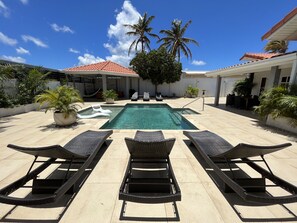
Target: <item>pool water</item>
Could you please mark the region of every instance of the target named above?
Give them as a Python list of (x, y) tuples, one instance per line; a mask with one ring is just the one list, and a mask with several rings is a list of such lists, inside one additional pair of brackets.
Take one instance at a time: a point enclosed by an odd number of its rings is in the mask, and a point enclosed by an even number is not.
[(160, 105), (148, 104), (127, 104), (118, 114), (115, 118), (111, 118), (109, 122), (102, 126), (101, 129), (156, 129), (181, 130), (186, 129), (188, 130), (197, 128), (180, 115), (183, 114), (198, 114), (190, 109), (171, 109), (168, 105), (164, 104)]

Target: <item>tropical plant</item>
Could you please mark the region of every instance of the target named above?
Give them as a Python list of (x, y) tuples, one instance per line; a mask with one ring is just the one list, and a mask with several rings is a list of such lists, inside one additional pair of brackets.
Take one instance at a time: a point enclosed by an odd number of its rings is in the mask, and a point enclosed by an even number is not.
[(190, 85), (189, 85), (186, 90), (186, 94), (190, 97), (197, 97), (199, 92), (199, 89), (197, 87), (193, 87)]
[(192, 58), (192, 54), (190, 49), (187, 45), (187, 44), (192, 43), (197, 44), (195, 45), (199, 46), (198, 42), (195, 40), (190, 38), (184, 37), (186, 31), (188, 27), (191, 23), (192, 22), (191, 20), (186, 23), (182, 28), (182, 21), (180, 20), (174, 20), (172, 23), (171, 30), (161, 30), (160, 33), (165, 34), (165, 37), (161, 38), (158, 42), (164, 42), (159, 46), (162, 47), (166, 47), (166, 48), (173, 56), (178, 58), (178, 61), (180, 61), (181, 52), (188, 58)]
[(132, 30), (125, 33), (130, 36), (136, 36), (136, 38), (132, 43), (129, 48), (128, 55), (129, 55), (133, 47), (135, 47), (135, 50), (137, 53), (138, 49), (138, 45), (140, 42), (141, 46), (141, 52), (144, 52), (146, 47), (149, 51), (150, 49), (150, 40), (148, 37), (148, 36), (156, 38), (160, 39), (159, 38), (159, 36), (150, 32), (152, 32), (152, 27), (151, 29), (150, 24), (155, 17), (156, 16), (150, 16), (148, 17), (147, 13), (144, 13), (143, 17), (139, 17), (138, 23), (134, 24), (125, 24), (124, 26), (129, 28)]
[(71, 114), (76, 114), (78, 110), (79, 106), (75, 103), (83, 103), (83, 100), (80, 95), (78, 91), (72, 87), (64, 85), (52, 90), (47, 90), (43, 93), (39, 95), (37, 95), (35, 101), (41, 104), (41, 106), (45, 104), (47, 106), (45, 112), (49, 110), (51, 110), (58, 113), (63, 113), (65, 118), (66, 118)]
[(31, 69), (28, 73), (18, 80), (18, 91), (19, 91), (18, 95), (20, 104), (28, 104), (34, 102), (34, 100), (35, 96), (42, 93), (46, 88), (46, 82), (47, 84), (46, 76), (51, 72), (49, 72), (45, 74), (41, 73), (38, 69)]
[(244, 97), (246, 98), (250, 96), (251, 92), (252, 89), (255, 84), (252, 82), (250, 78), (245, 78), (245, 79), (237, 81), (234, 86), (233, 91), (235, 93), (239, 96)]
[(279, 41), (280, 40), (272, 40), (274, 41), (269, 41), (264, 48), (265, 52), (276, 53), (286, 53), (286, 52), (288, 48), (288, 42), (283, 40)]
[(260, 116), (265, 117), (269, 115), (271, 115), (273, 119), (280, 117), (280, 116), (290, 118), (292, 119), (292, 123), (291, 121), (292, 126), (297, 126), (297, 98), (296, 91), (293, 89), (296, 89), (296, 86), (291, 86), (290, 88), (286, 88), (283, 86), (278, 86), (263, 92), (260, 98), (260, 105), (255, 108), (255, 110)]
[(108, 99), (112, 99), (116, 100), (118, 96), (118, 94), (112, 89), (104, 91), (103, 90), (103, 95), (102, 93), (104, 100)]
[(16, 100), (6, 93), (4, 89), (4, 82), (9, 79), (14, 77), (14, 70), (12, 66), (10, 65), (0, 65), (0, 107), (3, 108), (13, 107), (16, 102)]
[(169, 83), (173, 83), (179, 80), (182, 72), (182, 67), (181, 63), (177, 62), (171, 54), (167, 52), (165, 48), (160, 48), (157, 50), (153, 50), (148, 53), (142, 52), (137, 54), (132, 60), (130, 64), (135, 72), (139, 74), (142, 79), (146, 80), (150, 80), (155, 86), (155, 92), (157, 92), (157, 86), (164, 83), (164, 82)]

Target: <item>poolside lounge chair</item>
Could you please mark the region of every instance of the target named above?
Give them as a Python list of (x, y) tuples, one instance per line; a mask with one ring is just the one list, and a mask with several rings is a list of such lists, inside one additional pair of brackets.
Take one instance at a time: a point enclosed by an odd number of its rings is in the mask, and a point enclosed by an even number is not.
[(81, 119), (88, 119), (102, 116), (105, 117), (109, 117), (110, 115), (110, 113), (94, 112), (96, 113), (93, 113), (89, 115), (85, 115), (77, 113), (77, 117)]
[[(57, 201), (70, 189), (74, 187), (76, 182), (78, 181), (94, 159), (99, 150), (107, 138), (112, 134), (112, 130), (108, 131), (91, 131), (89, 130), (78, 135), (68, 142), (64, 147), (57, 145), (36, 148), (30, 147), (23, 147), (9, 144), (8, 147), (16, 150), (25, 153), (35, 156), (34, 160), (26, 175), (13, 183), (0, 190), (0, 202), (2, 203), (27, 206), (32, 205), (36, 205), (50, 203)], [(63, 179), (37, 179), (37, 175), (47, 168), (49, 166), (55, 163), (62, 164), (68, 164), (68, 169)], [(33, 179), (32, 194), (37, 193), (48, 194), (41, 197), (25, 198), (11, 197), (10, 194), (22, 187), (29, 181)], [(70, 168), (72, 164), (77, 164), (81, 163), (80, 168), (72, 175), (68, 178)], [(37, 157), (49, 157), (50, 159), (43, 161), (37, 161)], [(33, 170), (31, 169), (36, 162), (43, 163)], [(66, 161), (56, 161), (56, 159), (63, 159)]]
[[(241, 143), (234, 147), (221, 137), (209, 131), (193, 132), (184, 131), (184, 135), (186, 135), (196, 147), (201, 156), (214, 171), (219, 178), (225, 183), (225, 192), (235, 192), (246, 201), (274, 204), (283, 203), (291, 203), (297, 201), (297, 187), (274, 175), (264, 158), (264, 155), (283, 149), (291, 145), (291, 143), (287, 143), (271, 146), (258, 146)], [(231, 166), (237, 163), (244, 163), (248, 165), (256, 171), (261, 174), (262, 178), (240, 178), (236, 176)], [(272, 181), (275, 185), (271, 185), (274, 186), (278, 186), (290, 193), (290, 195), (282, 196), (277, 196), (277, 197), (267, 194), (266, 187), (270, 186), (266, 184), (265, 179)], [(230, 170), (231, 175), (227, 175), (219, 166), (223, 164), (227, 164), (227, 166)], [(268, 170), (265, 169), (254, 163), (257, 162), (263, 162)], [(249, 159), (246, 157), (254, 157), (259, 155), (261, 159)], [(255, 192), (262, 192), (260, 194)]]
[(137, 101), (138, 99), (138, 92), (134, 92), (134, 93), (131, 98), (131, 101)]
[(150, 99), (149, 92), (144, 92), (143, 99), (143, 101), (150, 101)]
[(163, 98), (160, 92), (158, 93), (157, 91), (156, 96), (156, 101), (163, 101)]
[(98, 104), (90, 106), (92, 107), (93, 111), (101, 113), (105, 113), (109, 114), (113, 112), (112, 111), (107, 109), (103, 109), (100, 104)]
[(150, 132), (137, 131), (134, 139), (130, 138), (124, 138), (130, 153), (130, 157), (126, 172), (120, 188), (119, 195), (119, 200), (141, 203), (162, 203), (180, 201), (181, 199), (181, 193), (173, 172), (169, 157), (171, 151), (175, 141), (175, 138), (165, 139), (164, 138), (162, 131)]

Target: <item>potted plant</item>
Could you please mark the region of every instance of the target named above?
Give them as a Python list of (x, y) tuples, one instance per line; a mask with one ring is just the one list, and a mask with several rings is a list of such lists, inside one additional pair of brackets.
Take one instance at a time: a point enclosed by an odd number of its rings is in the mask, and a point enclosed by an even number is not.
[(251, 93), (252, 89), (255, 84), (252, 82), (250, 78), (245, 78), (245, 79), (237, 81), (234, 86), (233, 92), (236, 93), (234, 104), (236, 108), (243, 108), (248, 109), (248, 101), (251, 97)]
[(75, 89), (71, 87), (67, 86), (64, 85), (52, 90), (47, 90), (42, 94), (36, 96), (36, 102), (40, 103), (41, 105), (46, 104), (47, 106), (45, 112), (49, 110), (53, 110), (54, 112), (54, 117), (55, 123), (59, 126), (65, 126), (70, 125), (76, 122), (76, 117), (79, 105), (75, 104), (76, 103), (83, 103), (83, 99), (80, 96), (79, 92)]
[(284, 118), (288, 119), (292, 127), (297, 128), (297, 85), (292, 85), (288, 88), (283, 87), (285, 86), (280, 86), (272, 88), (266, 91), (264, 91), (260, 97), (260, 105), (255, 108), (255, 111), (261, 116), (270, 119)]
[(115, 91), (111, 89), (112, 90), (107, 90), (103, 92), (103, 97), (107, 104), (113, 104), (114, 102), (114, 100), (116, 100), (118, 96), (116, 92)]

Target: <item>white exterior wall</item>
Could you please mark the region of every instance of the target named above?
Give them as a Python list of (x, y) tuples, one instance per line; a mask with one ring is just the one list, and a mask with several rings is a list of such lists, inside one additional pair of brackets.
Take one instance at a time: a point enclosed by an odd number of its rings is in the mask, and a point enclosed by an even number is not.
[[(172, 96), (183, 97), (188, 86), (190, 85), (194, 87), (199, 87), (199, 95), (202, 95), (202, 90), (206, 90), (205, 95), (208, 96), (214, 96), (216, 87), (216, 78), (209, 78), (201, 76), (193, 77), (186, 77), (182, 76), (180, 81), (173, 83), (169, 84), (165, 83), (161, 85), (158, 85), (157, 91), (160, 92), (163, 96), (167, 96), (171, 97)], [(237, 77), (238, 78), (224, 78), (224, 82), (222, 83), (221, 92), (221, 96), (225, 96), (232, 92), (234, 84), (237, 80), (242, 79)], [(153, 97), (155, 94), (155, 86), (149, 81), (140, 79), (140, 90), (139, 94), (142, 95), (145, 91), (150, 93)], [(137, 91), (137, 82), (132, 88)]]
[[(18, 93), (17, 84), (17, 79), (8, 79), (3, 82), (4, 90), (8, 95), (14, 96)], [(51, 89), (53, 89), (59, 86), (60, 86), (60, 82), (58, 81), (54, 81), (50, 80), (52, 81), (48, 81), (46, 85), (46, 88)]]
[[(221, 86), (220, 97), (224, 97), (228, 95), (228, 94), (232, 94), (234, 87), (235, 83), (239, 80), (246, 78), (244, 77), (227, 77), (229, 78), (223, 77), (225, 78), (222, 78)], [(215, 80), (217, 79), (215, 78), (214, 78)], [(215, 89), (212, 90), (215, 91)], [(214, 96), (214, 95), (215, 94), (211, 95)]]
[(272, 87), (273, 83), (273, 80), (269, 81), (270, 77), (270, 71), (265, 71), (263, 72), (258, 72), (254, 74), (254, 78), (253, 82), (255, 85), (252, 90), (251, 94), (254, 95), (259, 95), (260, 91), (261, 83), (262, 78), (266, 77), (267, 78), (266, 81), (265, 90)]

